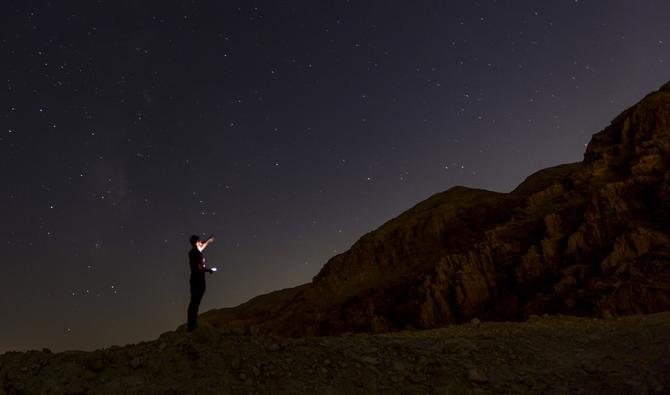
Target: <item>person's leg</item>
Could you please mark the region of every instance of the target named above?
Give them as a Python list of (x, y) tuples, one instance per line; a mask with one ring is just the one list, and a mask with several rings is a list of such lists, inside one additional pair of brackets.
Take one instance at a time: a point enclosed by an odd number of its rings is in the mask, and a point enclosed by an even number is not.
[(188, 309), (188, 332), (195, 330), (197, 327), (197, 318), (199, 306), (205, 291), (205, 286), (196, 285), (191, 287), (191, 298)]

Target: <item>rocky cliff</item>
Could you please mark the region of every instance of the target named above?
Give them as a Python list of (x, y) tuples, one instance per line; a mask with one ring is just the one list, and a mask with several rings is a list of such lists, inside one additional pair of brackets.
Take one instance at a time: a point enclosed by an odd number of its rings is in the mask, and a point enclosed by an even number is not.
[(670, 308), (670, 89), (669, 82), (614, 119), (610, 125), (592, 137), (582, 162), (545, 169), (531, 175), (511, 193), (498, 193), (461, 187), (455, 187), (431, 197), (361, 238), (348, 251), (329, 260), (312, 283), (262, 296), (235, 308), (210, 311), (202, 315), (201, 322), (218, 327), (243, 327), (259, 333), (289, 336), (340, 334), (346, 332), (383, 332), (408, 328), (428, 328), (480, 318), (490, 320), (514, 320), (527, 318), (530, 314), (559, 313), (604, 317), (662, 311)]

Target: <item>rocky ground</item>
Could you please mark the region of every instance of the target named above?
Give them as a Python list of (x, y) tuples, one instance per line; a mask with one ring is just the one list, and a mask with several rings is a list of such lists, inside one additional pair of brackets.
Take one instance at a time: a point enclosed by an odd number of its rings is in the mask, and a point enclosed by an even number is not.
[(498, 393), (521, 394), (669, 394), (670, 387), (670, 312), (609, 319), (598, 319), (557, 316), (534, 317), (523, 323), (474, 321), (466, 324), (421, 331), (407, 331), (377, 335), (356, 334), (333, 337), (313, 337), (297, 339), (264, 337), (216, 330), (211, 327), (203, 327), (190, 334), (169, 332), (154, 341), (90, 352), (67, 352), (55, 354), (48, 351), (10, 352), (0, 356), (0, 394), (31, 393), (58, 394), (117, 393), (346, 394), (489, 394)]

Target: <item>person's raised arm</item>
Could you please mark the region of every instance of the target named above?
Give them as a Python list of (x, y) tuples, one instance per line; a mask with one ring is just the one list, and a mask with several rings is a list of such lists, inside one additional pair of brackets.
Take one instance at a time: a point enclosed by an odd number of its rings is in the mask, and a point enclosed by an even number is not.
[(212, 236), (210, 236), (206, 241), (202, 242), (203, 243), (199, 246), (198, 247), (199, 251), (201, 251), (202, 252), (210, 243), (214, 241), (214, 237)]
[(207, 247), (208, 245), (214, 241), (214, 237), (212, 236), (210, 236), (205, 242), (203, 245), (203, 249)]

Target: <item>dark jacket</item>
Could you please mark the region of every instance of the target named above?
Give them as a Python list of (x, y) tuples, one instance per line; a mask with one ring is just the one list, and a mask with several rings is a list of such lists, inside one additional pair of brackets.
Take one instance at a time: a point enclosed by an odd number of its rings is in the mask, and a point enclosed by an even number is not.
[(194, 247), (190, 250), (189, 255), (189, 263), (191, 270), (191, 282), (205, 283), (205, 272), (211, 272), (211, 270), (205, 266), (205, 259), (203, 253)]

